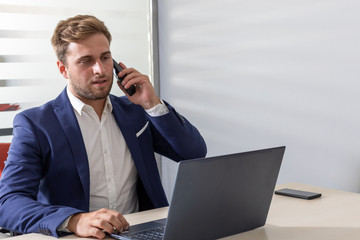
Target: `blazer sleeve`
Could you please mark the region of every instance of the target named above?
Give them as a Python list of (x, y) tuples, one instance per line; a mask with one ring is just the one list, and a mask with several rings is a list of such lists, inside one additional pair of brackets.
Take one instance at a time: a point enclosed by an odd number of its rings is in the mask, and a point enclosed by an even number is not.
[(190, 123), (186, 118), (181, 115), (170, 105), (164, 101), (169, 109), (169, 113), (161, 116), (153, 117), (149, 117), (151, 121), (153, 127), (152, 131), (155, 139), (154, 142), (154, 148), (156, 152), (173, 160), (178, 161), (199, 158), (205, 157), (207, 152), (206, 144), (203, 138), (197, 128)]
[(44, 150), (39, 142), (38, 133), (34, 124), (25, 114), (19, 113), (14, 120), (14, 125), (13, 138), (4, 170), (1, 175), (0, 186), (0, 226), (7, 229), (15, 232), (26, 233), (37, 232), (48, 235), (59, 237), (59, 233), (55, 230), (68, 216), (83, 211), (71, 207), (51, 205), (44, 204), (38, 201), (37, 197), (39, 190), (39, 185), (42, 184), (41, 179), (43, 174), (46, 174), (44, 170), (45, 161), (43, 162), (42, 156)]

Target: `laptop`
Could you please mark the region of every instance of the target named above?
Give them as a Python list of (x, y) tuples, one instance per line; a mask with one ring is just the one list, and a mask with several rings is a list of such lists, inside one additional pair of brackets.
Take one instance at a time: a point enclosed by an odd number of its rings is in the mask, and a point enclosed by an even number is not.
[(181, 161), (179, 165), (167, 218), (156, 221), (147, 222), (129, 227), (129, 230), (121, 233), (108, 234), (114, 238), (123, 240), (128, 239), (138, 239), (189, 240), (216, 239), (255, 229), (265, 224), (284, 153), (285, 147), (267, 149), (191, 160)]

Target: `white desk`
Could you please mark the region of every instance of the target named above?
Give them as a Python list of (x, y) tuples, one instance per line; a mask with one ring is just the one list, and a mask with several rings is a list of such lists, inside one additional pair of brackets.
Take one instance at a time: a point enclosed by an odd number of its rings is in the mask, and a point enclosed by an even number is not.
[[(276, 186), (277, 189), (284, 188), (293, 188), (302, 190), (322, 193), (322, 197), (314, 200), (305, 200), (275, 195), (272, 201), (266, 225), (257, 229), (225, 238), (227, 240), (277, 240), (288, 239), (295, 240), (314, 239), (321, 240), (360, 239), (360, 194), (353, 193), (305, 185), (293, 183)], [(135, 224), (166, 217), (168, 208), (162, 208), (153, 210), (131, 214), (125, 216), (131, 225)], [(38, 234), (28, 234), (12, 238), (10, 240), (54, 240), (55, 238)], [(60, 239), (77, 240), (87, 238), (80, 238), (74, 235), (71, 235)]]
[(316, 192), (322, 193), (322, 197), (317, 199), (310, 200), (306, 200), (274, 195), (268, 217), (267, 222), (265, 226), (257, 229), (233, 236), (224, 239), (229, 240), (235, 239), (238, 240), (277, 240), (288, 239), (295, 240), (314, 239), (319, 240), (360, 239), (360, 194), (353, 193), (299, 184), (293, 183), (277, 186), (277, 189), (285, 188), (293, 188), (301, 190)]

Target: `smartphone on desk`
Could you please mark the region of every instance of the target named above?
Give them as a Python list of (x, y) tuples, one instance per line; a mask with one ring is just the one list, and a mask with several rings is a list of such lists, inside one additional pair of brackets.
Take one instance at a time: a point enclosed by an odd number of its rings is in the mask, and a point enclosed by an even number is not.
[[(117, 62), (113, 59), (114, 74), (116, 77), (118, 82), (121, 84), (124, 78), (122, 77), (118, 77), (118, 74), (123, 70)], [(131, 96), (134, 94), (135, 94), (136, 90), (135, 86), (133, 85), (132, 85), (127, 89), (124, 90)]]
[(305, 191), (298, 190), (286, 188), (278, 190), (277, 191), (276, 189), (275, 194), (292, 197), (298, 198), (305, 199), (309, 200), (321, 197), (321, 193), (317, 193)]

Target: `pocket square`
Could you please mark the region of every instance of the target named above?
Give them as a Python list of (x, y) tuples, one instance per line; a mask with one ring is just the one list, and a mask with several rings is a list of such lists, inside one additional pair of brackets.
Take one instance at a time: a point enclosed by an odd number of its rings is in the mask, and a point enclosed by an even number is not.
[(143, 128), (135, 135), (138, 137), (145, 131), (149, 123), (149, 121), (147, 121)]

